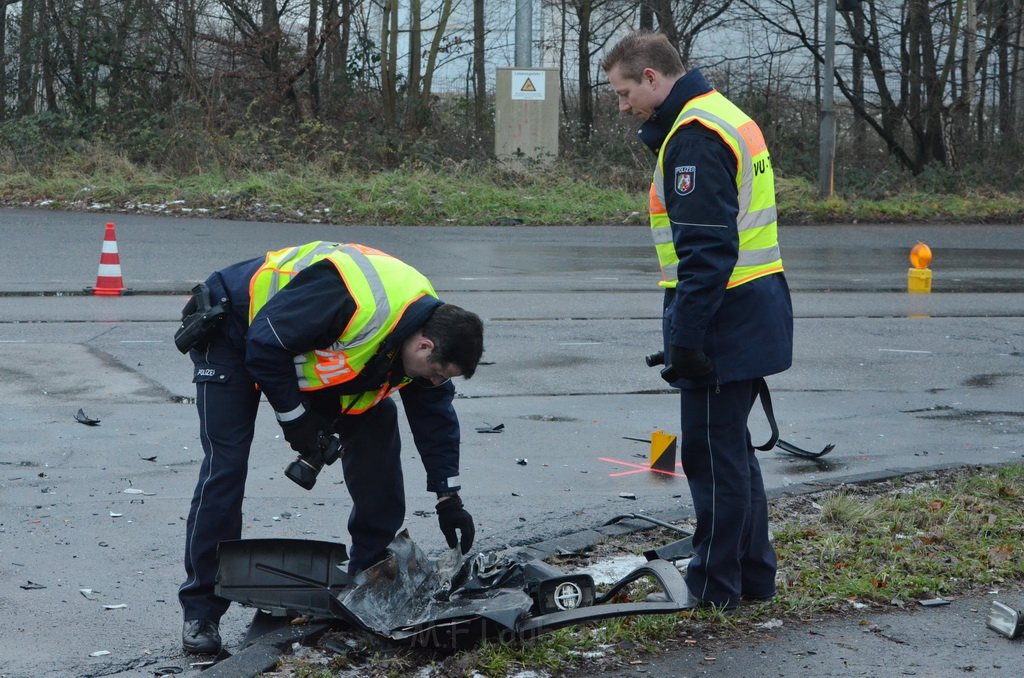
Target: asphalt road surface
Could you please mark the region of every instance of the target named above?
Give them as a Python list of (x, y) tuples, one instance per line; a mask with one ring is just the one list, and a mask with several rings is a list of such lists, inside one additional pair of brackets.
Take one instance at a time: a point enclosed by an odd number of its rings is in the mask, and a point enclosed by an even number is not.
[[(287, 245), (323, 239), (366, 243), (407, 260), (431, 278), (442, 298), (478, 312), (486, 320), (485, 362), (472, 380), (459, 380), (457, 406), (463, 426), (462, 494), (477, 523), (481, 551), (527, 544), (586, 529), (626, 512), (673, 518), (691, 510), (685, 477), (648, 472), (646, 439), (654, 429), (677, 432), (678, 400), (642, 358), (660, 347), (658, 272), (646, 227), (351, 227), (232, 222), (220, 220), (0, 210), (0, 564), (0, 677), (148, 675), (162, 663), (182, 663), (177, 589), (181, 580), (184, 522), (200, 459), (189, 361), (174, 349), (172, 337), (188, 288), (220, 266)], [(836, 450), (818, 464), (771, 452), (761, 455), (766, 484), (772, 493), (911, 469), (1020, 460), (1023, 452), (1024, 230), (1008, 225), (782, 227), (781, 240), (796, 313), (795, 367), (770, 380), (783, 439), (809, 449), (836, 442)], [(245, 510), (244, 536), (306, 538), (346, 542), (345, 521), (351, 505), (338, 468), (328, 468), (312, 492), (303, 491), (282, 475), (292, 456), (267, 405), (257, 425)], [(420, 464), (406, 429), (407, 527), (419, 545), (436, 556), (444, 548)], [(106, 221), (115, 222), (123, 277), (131, 296), (94, 298), (81, 291), (94, 284)], [(935, 251), (933, 294), (906, 294), (907, 252), (920, 239)], [(239, 643), (253, 611), (233, 605), (221, 625), (228, 648)], [(79, 410), (100, 423), (89, 427), (74, 419)], [(755, 437), (767, 438), (767, 428), (754, 416)], [(476, 432), (503, 423), (501, 433)]]

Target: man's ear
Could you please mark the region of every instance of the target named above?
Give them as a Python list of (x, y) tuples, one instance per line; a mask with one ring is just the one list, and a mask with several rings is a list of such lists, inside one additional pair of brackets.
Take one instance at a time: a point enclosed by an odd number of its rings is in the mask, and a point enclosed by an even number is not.
[(661, 78), (661, 74), (657, 71), (650, 67), (646, 67), (648, 68), (644, 68), (641, 74), (641, 82), (645, 81), (649, 84), (652, 85)]
[(415, 344), (416, 350), (426, 350), (429, 352), (433, 352), (435, 345), (433, 341), (421, 333), (416, 337)]

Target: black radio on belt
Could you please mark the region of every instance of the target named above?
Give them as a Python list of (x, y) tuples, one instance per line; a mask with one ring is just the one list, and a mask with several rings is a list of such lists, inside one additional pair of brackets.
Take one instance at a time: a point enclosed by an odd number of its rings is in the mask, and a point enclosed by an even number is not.
[(182, 311), (182, 322), (174, 337), (175, 345), (181, 353), (186, 354), (193, 348), (201, 348), (205, 343), (206, 336), (220, 321), (227, 312), (226, 297), (220, 298), (217, 305), (211, 305), (210, 290), (205, 284), (200, 283), (192, 289), (192, 295)]

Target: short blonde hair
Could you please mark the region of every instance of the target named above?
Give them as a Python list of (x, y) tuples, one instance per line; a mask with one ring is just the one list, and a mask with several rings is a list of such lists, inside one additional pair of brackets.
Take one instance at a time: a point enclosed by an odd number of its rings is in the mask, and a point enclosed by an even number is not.
[(632, 32), (614, 46), (601, 63), (601, 68), (607, 73), (617, 66), (620, 76), (640, 82), (644, 68), (652, 68), (669, 77), (681, 75), (686, 71), (677, 50), (663, 33), (645, 30)]

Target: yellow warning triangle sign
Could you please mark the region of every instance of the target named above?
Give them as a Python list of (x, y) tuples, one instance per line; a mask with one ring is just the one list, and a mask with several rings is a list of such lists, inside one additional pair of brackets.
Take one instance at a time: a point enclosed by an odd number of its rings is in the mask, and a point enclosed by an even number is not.
[(532, 82), (531, 78), (527, 78), (521, 88), (521, 91), (526, 92), (537, 92), (536, 88)]

